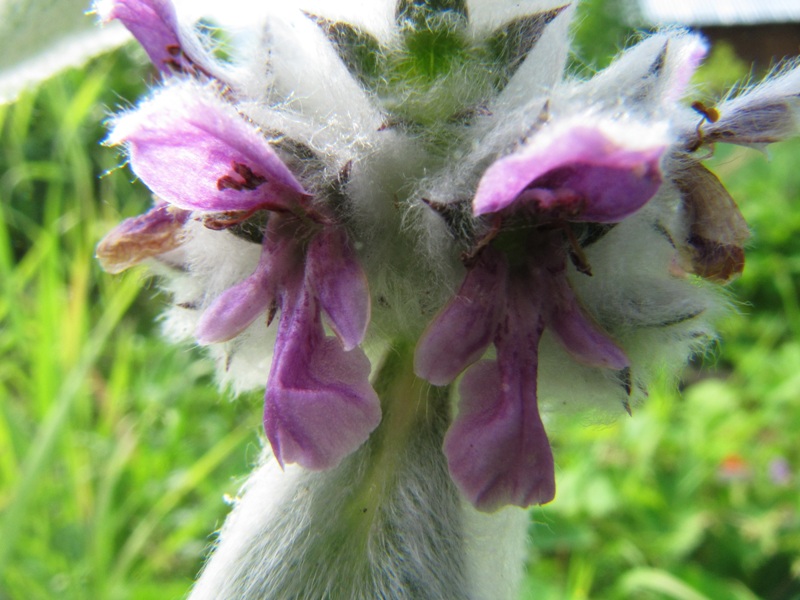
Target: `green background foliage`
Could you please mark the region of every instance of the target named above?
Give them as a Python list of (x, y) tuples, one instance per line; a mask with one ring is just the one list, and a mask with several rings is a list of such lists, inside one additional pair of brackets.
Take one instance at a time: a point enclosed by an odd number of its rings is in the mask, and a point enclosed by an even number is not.
[[(142, 212), (150, 202), (146, 189), (125, 170), (117, 153), (99, 146), (105, 115), (138, 99), (152, 74), (140, 49), (127, 48), (46, 83), (0, 111), (0, 419), (0, 600), (79, 599), (137, 600), (182, 598), (199, 568), (212, 531), (228, 511), (224, 496), (234, 493), (259, 452), (260, 394), (229, 401), (218, 394), (209, 364), (195, 350), (169, 345), (158, 336), (159, 292), (136, 273), (112, 277), (102, 273), (92, 257), (97, 240), (123, 218)], [(594, 598), (787, 600), (800, 597), (800, 522), (798, 500), (800, 456), (795, 433), (800, 427), (800, 278), (799, 141), (777, 145), (767, 156), (741, 149), (719, 148), (710, 162), (739, 202), (754, 232), (745, 273), (732, 287), (737, 312), (721, 324), (722, 340), (710, 355), (690, 366), (678, 391), (666, 380), (632, 417), (608, 425), (555, 419), (550, 425), (557, 463), (558, 496), (553, 504), (532, 511), (530, 564), (523, 597), (550, 600)], [(630, 35), (607, 2), (587, 1), (577, 34), (577, 71), (600, 67)], [(713, 94), (748, 71), (723, 46), (700, 76), (699, 94)]]

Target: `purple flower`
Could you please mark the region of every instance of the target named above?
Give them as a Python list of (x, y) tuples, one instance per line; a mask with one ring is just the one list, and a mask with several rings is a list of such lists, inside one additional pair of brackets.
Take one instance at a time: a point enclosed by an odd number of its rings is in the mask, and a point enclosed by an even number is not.
[(185, 34), (179, 24), (175, 8), (170, 0), (99, 0), (94, 7), (104, 24), (113, 20), (119, 20), (135, 37), (145, 50), (153, 63), (159, 70), (167, 74), (178, 72), (210, 74), (212, 61), (195, 36)]
[[(369, 382), (370, 363), (359, 346), (364, 337), (370, 313), (368, 286), (344, 229), (321, 207), (312, 206), (312, 199), (260, 133), (247, 124), (231, 106), (214, 95), (212, 89), (188, 86), (172, 86), (116, 122), (108, 143), (127, 145), (132, 169), (160, 199), (179, 211), (192, 211), (213, 228), (225, 228), (241, 222), (258, 211), (269, 211), (260, 261), (252, 275), (219, 296), (203, 314), (195, 335), (202, 345), (233, 339), (262, 313), (269, 313), (268, 322), (280, 309), (280, 320), (265, 400), (265, 428), (277, 459), (282, 463), (295, 462), (312, 469), (330, 468), (363, 443), (380, 420), (379, 401)], [(326, 337), (321, 316), (325, 314), (336, 337)]]
[[(553, 459), (537, 403), (538, 346), (543, 331), (547, 328), (574, 359), (586, 365), (620, 371), (621, 384), (628, 385), (625, 374), (630, 362), (622, 351), (582, 308), (566, 277), (569, 252), (580, 253), (569, 226), (572, 222), (615, 223), (638, 211), (656, 192), (661, 184), (659, 161), (665, 145), (658, 143), (621, 143), (601, 126), (576, 125), (545, 130), (517, 151), (494, 162), (479, 183), (473, 203), (474, 214), (492, 216), (492, 229), (477, 247), (475, 256), (467, 261), (467, 276), (455, 297), (444, 307), (420, 339), (414, 360), (417, 375), (437, 385), (447, 384), (467, 367), (460, 385), (461, 406), (443, 444), (452, 476), (465, 495), (481, 510), (491, 511), (507, 504), (524, 506), (551, 501), (555, 493)], [(495, 359), (478, 361), (491, 343), (496, 351)]]
[(768, 465), (768, 472), (770, 481), (774, 484), (780, 486), (786, 486), (790, 484), (792, 480), (792, 473), (791, 466), (785, 457), (780, 456), (772, 459)]
[[(305, 257), (306, 265), (303, 273), (296, 269), (287, 272), (278, 301), (282, 313), (266, 398), (264, 418), (266, 431), (276, 457), (281, 462), (296, 462), (310, 469), (326, 469), (335, 466), (344, 457), (361, 445), (380, 421), (379, 400), (369, 383), (370, 363), (362, 351), (355, 347), (363, 338), (368, 320), (369, 308), (366, 281), (342, 232), (323, 230), (311, 241)], [(339, 340), (325, 336), (320, 316), (320, 309), (325, 312)]]
[[(319, 228), (306, 243), (308, 226), (293, 215), (276, 213), (271, 216), (265, 233), (260, 263), (251, 276), (222, 294), (204, 313), (197, 328), (196, 337), (201, 344), (221, 342), (236, 336), (261, 314), (269, 312), (269, 322), (278, 308), (282, 311), (265, 400), (264, 426), (275, 455), (281, 464), (294, 461), (310, 469), (330, 469), (364, 442), (381, 419), (378, 399), (368, 380), (370, 363), (358, 345), (363, 339), (369, 319), (369, 296), (366, 280), (343, 230), (332, 226)], [(325, 336), (321, 318), (323, 311), (338, 339)]]

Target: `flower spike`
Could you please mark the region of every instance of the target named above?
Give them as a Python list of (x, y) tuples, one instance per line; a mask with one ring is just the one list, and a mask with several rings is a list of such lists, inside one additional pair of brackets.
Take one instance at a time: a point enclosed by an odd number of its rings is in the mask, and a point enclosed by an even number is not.
[[(153, 258), (169, 265), (180, 325), (219, 360), (221, 377), (242, 389), (265, 384), (263, 426), (277, 462), (319, 470), (380, 455), (404, 456), (401, 443), (414, 427), (415, 406), (446, 395), (430, 386), (457, 387), (455, 415), (441, 408), (436, 455), (464, 497), (481, 511), (548, 502), (555, 496), (554, 459), (539, 409), (586, 398), (592, 406), (627, 407), (646, 396), (646, 382), (662, 355), (677, 363), (711, 337), (716, 296), (710, 287), (742, 273), (748, 228), (735, 202), (701, 161), (714, 143), (761, 146), (795, 135), (800, 127), (800, 67), (788, 64), (759, 85), (712, 105), (682, 100), (709, 45), (702, 37), (682, 29), (665, 29), (643, 39), (588, 82), (564, 77), (573, 3), (556, 0), (528, 3), (452, 0), (377, 0), (364, 10), (326, 2), (260, 6), (250, 45), (233, 43), (231, 63), (217, 61), (193, 23), (185, 23), (170, 0), (97, 0), (101, 20), (119, 20), (134, 34), (165, 78), (159, 92), (114, 120), (107, 143), (125, 148), (132, 171), (157, 197), (153, 209), (118, 226), (97, 248), (98, 259), (112, 273)], [(363, 347), (407, 352), (370, 378), (370, 358)], [(387, 417), (363, 453), (355, 453), (381, 423), (383, 403)], [(397, 433), (385, 422), (408, 417)], [(401, 409), (391, 403), (404, 396), (410, 403)], [(243, 48), (257, 49), (253, 56), (236, 56)]]

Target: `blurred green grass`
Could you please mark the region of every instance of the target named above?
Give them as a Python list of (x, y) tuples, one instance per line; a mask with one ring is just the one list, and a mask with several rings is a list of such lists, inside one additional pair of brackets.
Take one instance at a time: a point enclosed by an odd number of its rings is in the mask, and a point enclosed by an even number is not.
[[(139, 213), (149, 204), (148, 192), (120, 164), (114, 151), (98, 147), (105, 115), (138, 99), (150, 74), (140, 51), (128, 49), (94, 61), (87, 69), (64, 74), (0, 110), (0, 484), (0, 600), (75, 599), (144, 600), (182, 598), (199, 568), (212, 531), (227, 512), (223, 494), (234, 493), (258, 452), (259, 395), (229, 403), (216, 391), (210, 368), (193, 350), (166, 345), (157, 334), (158, 293), (135, 274), (113, 277), (101, 273), (93, 258), (95, 242), (122, 218)], [(712, 163), (739, 202), (754, 231), (746, 272), (733, 286), (739, 313), (722, 324), (722, 342), (703, 365), (692, 365), (680, 394), (665, 384), (653, 390), (650, 401), (631, 418), (603, 426), (557, 420), (552, 426), (559, 490), (555, 503), (532, 511), (532, 552), (524, 597), (542, 600), (617, 599), (740, 599), (789, 600), (800, 597), (800, 456), (795, 433), (800, 425), (800, 279), (799, 140), (772, 148), (771, 160), (753, 151), (719, 148)]]
[(140, 213), (151, 202), (145, 189), (119, 167), (120, 156), (97, 145), (104, 135), (102, 122), (112, 108), (124, 106), (141, 95), (149, 72), (138, 54), (121, 52), (93, 62), (87, 69), (62, 75), (0, 110), (2, 157), (0, 161), (0, 282), (0, 538), (0, 599), (77, 598), (182, 598), (199, 568), (211, 532), (227, 512), (222, 495), (237, 488), (231, 474), (244, 474), (258, 453), (256, 431), (260, 402), (250, 397), (234, 404), (220, 398), (207, 363), (197, 360), (194, 351), (168, 346), (154, 330), (159, 302), (136, 273), (114, 278), (101, 273), (93, 257), (96, 241), (123, 217)]

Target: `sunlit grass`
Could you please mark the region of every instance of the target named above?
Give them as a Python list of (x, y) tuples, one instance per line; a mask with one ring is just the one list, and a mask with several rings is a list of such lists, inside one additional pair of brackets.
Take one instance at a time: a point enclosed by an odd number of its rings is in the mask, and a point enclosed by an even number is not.
[(137, 273), (113, 278), (101, 273), (93, 257), (96, 240), (123, 216), (139, 213), (150, 200), (141, 185), (131, 185), (128, 172), (117, 170), (101, 178), (120, 158), (96, 145), (103, 135), (102, 121), (108, 108), (125, 102), (115, 94), (128, 90), (135, 99), (146, 71), (121, 55), (97, 61), (87, 71), (60, 76), (1, 112), (2, 131), (0, 241), (0, 353), (0, 598), (182, 598), (199, 567), (209, 534), (227, 511), (222, 494), (237, 489), (231, 475), (244, 473), (257, 453), (258, 404), (246, 399), (232, 405), (221, 398), (212, 382), (210, 366), (190, 351), (165, 345), (153, 328), (158, 302)]

